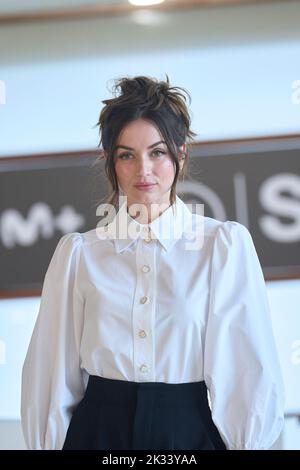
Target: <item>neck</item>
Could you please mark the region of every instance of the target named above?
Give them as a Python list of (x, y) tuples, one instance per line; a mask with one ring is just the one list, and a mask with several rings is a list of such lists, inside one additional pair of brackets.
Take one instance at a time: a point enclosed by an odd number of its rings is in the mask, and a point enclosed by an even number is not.
[(141, 203), (127, 204), (127, 211), (131, 217), (141, 224), (150, 224), (154, 220), (160, 216), (169, 206), (170, 208), (170, 203), (162, 203), (153, 203), (145, 204)]

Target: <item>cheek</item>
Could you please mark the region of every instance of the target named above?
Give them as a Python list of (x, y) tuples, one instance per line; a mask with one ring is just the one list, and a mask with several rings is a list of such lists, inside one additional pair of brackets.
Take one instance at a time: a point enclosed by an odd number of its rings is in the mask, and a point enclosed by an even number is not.
[(173, 179), (175, 175), (175, 171), (173, 161), (169, 160), (165, 160), (161, 162), (160, 163), (157, 167), (157, 171), (162, 179)]
[(118, 181), (123, 181), (129, 178), (130, 174), (129, 168), (121, 165), (116, 164), (115, 167), (115, 171)]

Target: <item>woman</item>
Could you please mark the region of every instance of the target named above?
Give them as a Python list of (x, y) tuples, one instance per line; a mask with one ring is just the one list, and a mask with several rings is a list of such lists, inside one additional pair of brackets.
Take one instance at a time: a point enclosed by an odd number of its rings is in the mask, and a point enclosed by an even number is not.
[(109, 216), (96, 229), (83, 233), (73, 233), (63, 236), (57, 246), (45, 277), (39, 314), (23, 368), (22, 383), (22, 424), (28, 448), (36, 449), (268, 449), (279, 436), (283, 423), (283, 386), (272, 331), (264, 279), (251, 236), (245, 226), (233, 221), (223, 222), (192, 212), (176, 193), (177, 178), (186, 172), (188, 159), (187, 140), (193, 137), (184, 89), (170, 86), (169, 81), (158, 81), (145, 76), (117, 80), (115, 97), (104, 102), (99, 123), (106, 173), (112, 188)]

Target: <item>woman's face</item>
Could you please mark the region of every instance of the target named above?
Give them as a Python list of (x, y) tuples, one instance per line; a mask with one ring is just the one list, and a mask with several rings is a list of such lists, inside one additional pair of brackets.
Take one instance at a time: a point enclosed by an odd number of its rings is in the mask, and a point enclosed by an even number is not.
[[(166, 144), (156, 126), (149, 121), (142, 119), (137, 119), (126, 126), (122, 131), (118, 139), (115, 155), (115, 169), (119, 185), (127, 197), (127, 202), (128, 206), (135, 203), (149, 205), (153, 203), (160, 204), (170, 204), (169, 200), (171, 187), (175, 176), (175, 167)], [(186, 150), (186, 143), (180, 148), (184, 153)], [(180, 160), (180, 169), (183, 165), (183, 160)]]

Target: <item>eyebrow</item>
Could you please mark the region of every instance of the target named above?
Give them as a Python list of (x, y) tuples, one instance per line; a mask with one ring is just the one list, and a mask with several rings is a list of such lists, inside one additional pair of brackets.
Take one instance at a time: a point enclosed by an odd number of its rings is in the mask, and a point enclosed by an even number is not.
[[(132, 150), (132, 151), (135, 149), (127, 146), (121, 145), (117, 145), (115, 148), (116, 151), (119, 148), (123, 148), (128, 150)], [(161, 143), (166, 144), (166, 142), (162, 140), (159, 141), (149, 146), (148, 149), (150, 149)]]

